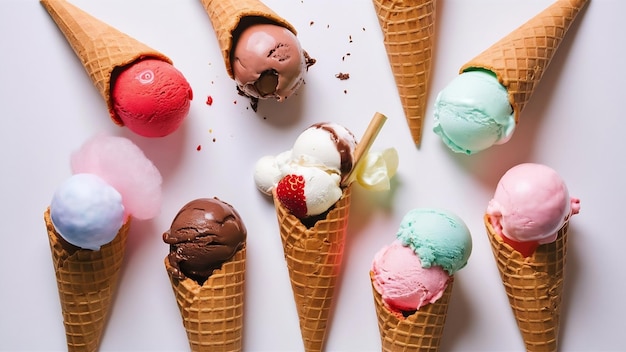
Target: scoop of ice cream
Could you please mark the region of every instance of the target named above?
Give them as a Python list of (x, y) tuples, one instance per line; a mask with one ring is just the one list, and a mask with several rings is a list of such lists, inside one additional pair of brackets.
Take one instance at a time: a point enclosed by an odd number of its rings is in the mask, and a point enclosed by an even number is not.
[(418, 310), (425, 305), (436, 302), (443, 294), (449, 281), (449, 275), (439, 266), (423, 267), (419, 256), (409, 247), (397, 240), (384, 247), (376, 253), (371, 267), (374, 288), (380, 293), (383, 301), (390, 309), (400, 311), (411, 311)]
[(88, 173), (97, 175), (104, 180), (121, 194), (126, 214), (142, 220), (151, 219), (160, 213), (162, 199), (162, 178), (159, 171), (149, 158), (148, 159), (140, 148), (127, 138), (99, 134), (86, 141), (71, 157), (71, 163), (72, 173)]
[(294, 143), (292, 150), (292, 158), (303, 165), (310, 166), (314, 166), (338, 173), (343, 177), (349, 173), (354, 166), (354, 153), (357, 143), (356, 139), (353, 133), (343, 126), (336, 123), (327, 122), (315, 124), (303, 131), (298, 137)]
[(513, 167), (504, 174), (497, 185), (495, 193), (487, 208), (487, 213), (494, 228), (504, 239), (510, 239), (509, 244), (511, 244), (525, 256), (532, 254), (537, 245), (554, 242), (559, 230), (571, 215), (579, 213), (580, 203), (579, 199), (570, 197), (568, 188), (558, 173), (550, 167), (541, 164), (531, 163), (524, 163)]
[(304, 80), (304, 76), (307, 71), (307, 59), (296, 35), (286, 28), (278, 25), (270, 24), (254, 24), (244, 29), (238, 37), (234, 47), (231, 61), (235, 80), (240, 90), (251, 97), (264, 99), (273, 98), (281, 101), (290, 96), (298, 89)]
[(254, 177), (255, 184), (258, 190), (267, 195), (271, 195), (274, 188), (284, 175), (286, 165), (290, 163), (291, 151), (283, 152), (275, 156), (271, 155), (267, 155), (260, 158), (255, 164)]
[(144, 59), (124, 68), (112, 82), (112, 92), (113, 108), (114, 112), (130, 130), (143, 137), (164, 137), (177, 130), (188, 113), (193, 95), (191, 87), (180, 71), (170, 64), (164, 61), (155, 59)]
[(472, 240), (469, 230), (463, 221), (456, 215), (444, 210), (425, 208), (418, 208), (410, 211), (405, 215), (401, 222), (397, 237), (403, 244), (407, 245), (417, 253), (421, 260), (423, 267), (440, 266), (451, 276), (466, 265), (472, 249)]
[(297, 173), (289, 174), (282, 178), (278, 183), (276, 187), (276, 194), (279, 201), (295, 216), (301, 219), (321, 214), (327, 210), (341, 198), (343, 192), (340, 186), (340, 180), (339, 175), (332, 173), (328, 173), (320, 169), (311, 167), (301, 167), (297, 169)]
[(153, 164), (133, 142), (125, 138), (100, 134), (89, 139), (71, 156), (72, 176), (55, 192), (50, 205), (50, 210), (52, 221), (59, 234), (69, 243), (80, 248), (97, 250), (103, 245), (113, 240), (124, 221), (130, 216), (141, 219), (149, 219), (159, 214), (161, 203), (161, 175)]
[(438, 95), (435, 102), (434, 121), (434, 131), (452, 151), (462, 153), (473, 154), (486, 149), (496, 144), (503, 144), (510, 139), (515, 129), (516, 124), (513, 110), (509, 102), (506, 88), (499, 83), (495, 75), (488, 71), (477, 70), (465, 72), (459, 75), (446, 87)]
[(76, 174), (69, 178), (61, 184), (54, 194), (50, 206), (51, 219), (57, 231), (63, 239), (75, 246), (86, 249), (99, 250), (101, 246), (110, 242), (114, 239), (125, 220), (124, 210), (121, 194), (101, 178), (92, 174)]
[(217, 269), (221, 267), (223, 263), (232, 258), (245, 244), (247, 233), (246, 229), (239, 214), (231, 205), (216, 198), (199, 198), (191, 201), (182, 207), (173, 220), (170, 229), (163, 234), (163, 241), (171, 246), (168, 257), (171, 267), (170, 274), (179, 279), (190, 278), (201, 284)]

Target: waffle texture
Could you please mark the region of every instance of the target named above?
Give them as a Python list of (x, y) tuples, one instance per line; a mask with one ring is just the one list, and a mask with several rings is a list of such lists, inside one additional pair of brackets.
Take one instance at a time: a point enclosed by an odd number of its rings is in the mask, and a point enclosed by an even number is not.
[(231, 64), (231, 52), (236, 40), (236, 31), (240, 24), (247, 19), (257, 23), (270, 23), (282, 26), (286, 28), (297, 35), (296, 29), (291, 24), (268, 7), (258, 0), (202, 0), (203, 6), (208, 14), (215, 32), (223, 57), (226, 69), (230, 77), (234, 79), (234, 75)]
[[(180, 310), (183, 323), (186, 330), (191, 351), (233, 352), (242, 350), (244, 292), (245, 274), (246, 248), (244, 247), (237, 252), (233, 258), (223, 264), (219, 270), (215, 270), (201, 287), (196, 281), (188, 278), (181, 280), (175, 278), (168, 274), (177, 303)], [(166, 270), (171, 266), (166, 256), (165, 261)]]
[(325, 218), (317, 221), (313, 227), (309, 228), (303, 225), (301, 221), (289, 212), (274, 195), (274, 200), (286, 262), (288, 269), (297, 310), (299, 317), (299, 322), (305, 351), (323, 351), (335, 286), (343, 258), (346, 231), (348, 223), (351, 194), (351, 187), (346, 187), (341, 198), (328, 213)]
[(374, 6), (384, 38), (384, 43), (404, 112), (414, 143), (419, 146), (421, 142), (422, 130), (424, 122), (431, 71), (434, 41), (435, 23), (435, 0), (413, 0), (409, 1), (387, 0), (373, 0)]
[(495, 73), (500, 83), (507, 89), (509, 100), (514, 111), (515, 120), (519, 123), (519, 116), (532, 95), (571, 25), (588, 0), (557, 0), (556, 2), (500, 40), (461, 67), (460, 73), (470, 70), (483, 69), (491, 71)]
[(112, 75), (116, 68), (122, 67), (144, 58), (151, 58), (163, 60), (171, 64), (171, 60), (166, 56), (94, 17), (68, 2), (64, 0), (41, 0), (41, 2), (64, 35), (81, 62), (106, 103), (112, 120), (118, 125), (123, 126), (123, 122), (114, 112), (111, 95)]
[(429, 304), (421, 308), (412, 314), (406, 317), (397, 312), (393, 312), (389, 308), (385, 306), (380, 293), (378, 293), (374, 286), (372, 277), (373, 273), (370, 271), (370, 279), (372, 279), (372, 288), (383, 352), (397, 352), (438, 351), (447, 315), (448, 307), (453, 285), (453, 279), (451, 278), (441, 298), (434, 303)]
[(130, 220), (124, 224), (113, 241), (101, 247), (99, 251), (80, 249), (69, 251), (64, 249), (59, 235), (52, 222), (49, 207), (44, 214), (44, 220), (46, 225), (61, 306), (66, 336), (68, 351), (97, 351), (99, 347), (110, 309), (117, 287), (120, 271), (124, 257)]
[(526, 258), (503, 241), (493, 228), (489, 220), (489, 216), (485, 214), (484, 221), (491, 246), (502, 281), (526, 348), (528, 352), (541, 351), (557, 351), (562, 297), (567, 244), (568, 222), (559, 230), (556, 242), (540, 245), (532, 256)]

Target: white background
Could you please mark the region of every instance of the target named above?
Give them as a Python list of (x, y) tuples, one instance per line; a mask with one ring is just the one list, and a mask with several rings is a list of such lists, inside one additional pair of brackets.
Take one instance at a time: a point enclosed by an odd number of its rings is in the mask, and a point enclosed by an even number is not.
[[(372, 148), (378, 150), (393, 146), (399, 151), (400, 165), (392, 192), (375, 194), (355, 188), (345, 256), (327, 339), (327, 351), (378, 351), (380, 346), (368, 273), (371, 260), (378, 248), (392, 240), (403, 214), (414, 207), (444, 207), (464, 218), (473, 235), (474, 249), (468, 265), (456, 275), (441, 351), (520, 351), (524, 349), (494, 263), (482, 222), (482, 214), (502, 173), (521, 162), (541, 162), (557, 170), (564, 177), (572, 195), (581, 198), (582, 211), (571, 220), (560, 342), (563, 351), (626, 351), (623, 332), (625, 276), (620, 263), (626, 240), (622, 226), (625, 170), (622, 137), (626, 72), (622, 64), (626, 53), (625, 2), (620, 0), (592, 0), (573, 25), (525, 110), (512, 141), (470, 157), (450, 152), (432, 131), (432, 108), (436, 94), (455, 76), (462, 64), (549, 5), (552, 0), (438, 0), (437, 6), (436, 46), (423, 143), (418, 149), (412, 143), (384, 50), (380, 28), (370, 1), (294, 0), (266, 0), (267, 4), (295, 25), (304, 48), (317, 60), (299, 93), (285, 102), (262, 101), (256, 114), (236, 92), (233, 81), (226, 74), (209, 19), (198, 0), (73, 0), (76, 5), (169, 56), (189, 81), (195, 93), (189, 116), (180, 130), (164, 139), (146, 139), (114, 125), (109, 119), (105, 105), (61, 33), (42, 6), (35, 0), (3, 0), (0, 4), (0, 100), (3, 113), (0, 131), (2, 249), (0, 253), (0, 350), (65, 350), (65, 337), (43, 215), (56, 187), (70, 175), (69, 155), (98, 131), (126, 137), (139, 145), (164, 175), (162, 213), (152, 220), (133, 222), (120, 287), (101, 346), (103, 351), (187, 351), (187, 340), (162, 261), (169, 249), (160, 239), (180, 206), (195, 198), (216, 196), (236, 206), (249, 229), (246, 285), (244, 350), (249, 351), (297, 351), (303, 349), (272, 202), (256, 190), (252, 178), (254, 162), (263, 155), (286, 151), (299, 133), (314, 122), (339, 121), (360, 137), (374, 112), (379, 111), (390, 117)], [(351, 74), (348, 81), (334, 78), (340, 72)], [(205, 104), (208, 95), (214, 98), (213, 106)]]

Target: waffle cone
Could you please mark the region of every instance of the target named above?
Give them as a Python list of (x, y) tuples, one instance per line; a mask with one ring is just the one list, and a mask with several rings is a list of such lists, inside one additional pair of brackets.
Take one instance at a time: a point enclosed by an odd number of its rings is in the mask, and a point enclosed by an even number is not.
[(404, 112), (412, 137), (416, 145), (420, 145), (426, 107), (426, 102), (431, 69), (435, 24), (435, 0), (422, 0), (402, 2), (391, 0), (373, 0), (374, 5), (384, 37), (384, 43)]
[[(215, 271), (202, 286), (190, 278), (180, 280), (168, 275), (170, 280), (186, 331), (191, 350), (196, 351), (226, 352), (242, 350), (243, 314), (246, 251), (245, 247), (236, 253), (234, 257), (224, 263), (220, 269)], [(170, 263), (166, 256), (165, 263), (166, 268), (169, 272)]]
[(370, 271), (370, 277), (372, 280), (372, 288), (383, 352), (405, 352), (418, 351), (422, 352), (429, 351), (436, 352), (439, 348), (447, 314), (448, 307), (453, 285), (453, 279), (450, 280), (441, 298), (434, 303), (429, 304), (421, 308), (412, 314), (406, 317), (397, 312), (392, 311), (384, 304), (381, 294), (374, 288), (372, 276), (374, 274)]
[(237, 35), (237, 30), (240, 24), (246, 25), (254, 23), (270, 23), (282, 26), (286, 28), (297, 35), (296, 29), (287, 21), (281, 17), (268, 7), (258, 0), (202, 0), (202, 4), (210, 18), (213, 27), (222, 53), (226, 69), (230, 77), (234, 79), (234, 75), (231, 64), (231, 54)]
[(325, 218), (317, 221), (313, 227), (308, 228), (286, 208), (281, 203), (274, 193), (274, 200), (284, 252), (298, 314), (300, 327), (305, 351), (323, 351), (334, 290), (341, 265), (344, 251), (346, 229), (348, 222), (351, 194), (351, 187), (346, 187), (341, 198), (329, 212)]
[(514, 111), (515, 120), (519, 123), (519, 116), (532, 95), (565, 35), (578, 14), (589, 0), (557, 0), (556, 2), (522, 25), (461, 67), (460, 72), (478, 69), (485, 69), (495, 73), (500, 83), (507, 89), (509, 101)]
[(105, 101), (112, 120), (118, 125), (123, 126), (124, 124), (114, 111), (111, 95), (112, 81), (115, 69), (123, 67), (143, 58), (151, 58), (163, 60), (171, 64), (171, 60), (167, 57), (124, 33), (103, 22), (64, 0), (41, 0), (41, 2), (64, 35), (80, 60), (91, 79)]
[(68, 351), (97, 351), (99, 346), (112, 301), (117, 288), (119, 275), (125, 252), (126, 242), (130, 221), (126, 221), (113, 241), (103, 246), (97, 251), (82, 249), (69, 251), (64, 248), (62, 241), (51, 220), (49, 207), (44, 214), (55, 272), (65, 328)]
[(559, 231), (556, 241), (549, 244), (540, 245), (532, 256), (526, 258), (503, 241), (501, 237), (496, 233), (486, 214), (484, 220), (488, 235), (499, 272), (505, 288), (508, 299), (524, 341), (527, 351), (557, 351), (564, 269), (566, 258), (566, 251), (568, 222)]

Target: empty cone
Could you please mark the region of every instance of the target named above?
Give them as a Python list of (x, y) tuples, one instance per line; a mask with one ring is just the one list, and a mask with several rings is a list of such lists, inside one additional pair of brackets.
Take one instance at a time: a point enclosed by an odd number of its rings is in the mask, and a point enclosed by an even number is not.
[(405, 115), (411, 134), (416, 145), (420, 145), (426, 107), (426, 101), (430, 78), (435, 25), (435, 0), (420, 0), (408, 1), (386, 0), (373, 0), (374, 5), (384, 37), (384, 43)]
[(313, 227), (308, 228), (287, 209), (283, 206), (274, 193), (274, 199), (283, 247), (299, 319), (300, 328), (304, 345), (305, 351), (323, 351), (332, 300), (337, 279), (341, 266), (344, 250), (346, 232), (348, 221), (351, 196), (351, 187), (346, 187), (341, 198), (330, 210), (325, 218), (317, 221)]
[(231, 54), (237, 33), (243, 27), (253, 23), (269, 23), (283, 26), (295, 34), (297, 33), (294, 27), (287, 21), (281, 17), (268, 7), (258, 0), (201, 0), (206, 11), (209, 16), (220, 46), (226, 69), (230, 77), (234, 79), (234, 76), (231, 64)]
[(439, 348), (444, 327), (450, 298), (453, 285), (453, 279), (451, 279), (448, 284), (442, 296), (434, 303), (428, 304), (406, 317), (398, 312), (391, 311), (384, 303), (381, 296), (374, 287), (372, 280), (372, 287), (382, 347), (382, 352), (417, 352), (428, 351), (437, 352)]
[(493, 228), (486, 214), (484, 220), (491, 246), (502, 281), (526, 348), (528, 352), (539, 351), (557, 351), (563, 285), (564, 267), (566, 259), (566, 251), (568, 222), (559, 230), (556, 242), (540, 245), (532, 256), (524, 257), (503, 241)]
[[(221, 268), (217, 270), (201, 285), (189, 278), (180, 280), (168, 275), (173, 289), (190, 345), (191, 351), (210, 351), (221, 352), (242, 351), (242, 346), (244, 291), (246, 251), (245, 247), (236, 253), (234, 257), (222, 264)], [(170, 265), (168, 258), (165, 258), (166, 271)]]
[(122, 121), (114, 112), (111, 94), (112, 77), (116, 68), (121, 68), (143, 58), (151, 58), (163, 60), (171, 64), (171, 60), (167, 57), (144, 44), (103, 22), (64, 0), (41, 0), (41, 2), (62, 32), (79, 58), (94, 84), (106, 102), (112, 120), (118, 125), (124, 125)]
[(514, 111), (515, 120), (519, 123), (519, 116), (532, 95), (572, 23), (588, 0), (557, 0), (556, 2), (503, 38), (461, 67), (460, 72), (479, 69), (485, 69), (495, 73), (500, 83), (507, 89), (509, 100)]
[[(125, 252), (126, 242), (130, 221), (126, 221), (113, 241), (103, 246), (98, 251), (76, 248), (69, 250), (64, 247), (64, 242), (53, 226), (48, 207), (44, 215), (57, 282), (62, 311), (67, 343), (68, 351), (94, 351), (98, 350), (113, 298), (117, 287), (119, 275)], [(65, 242), (65, 247), (71, 246)]]

